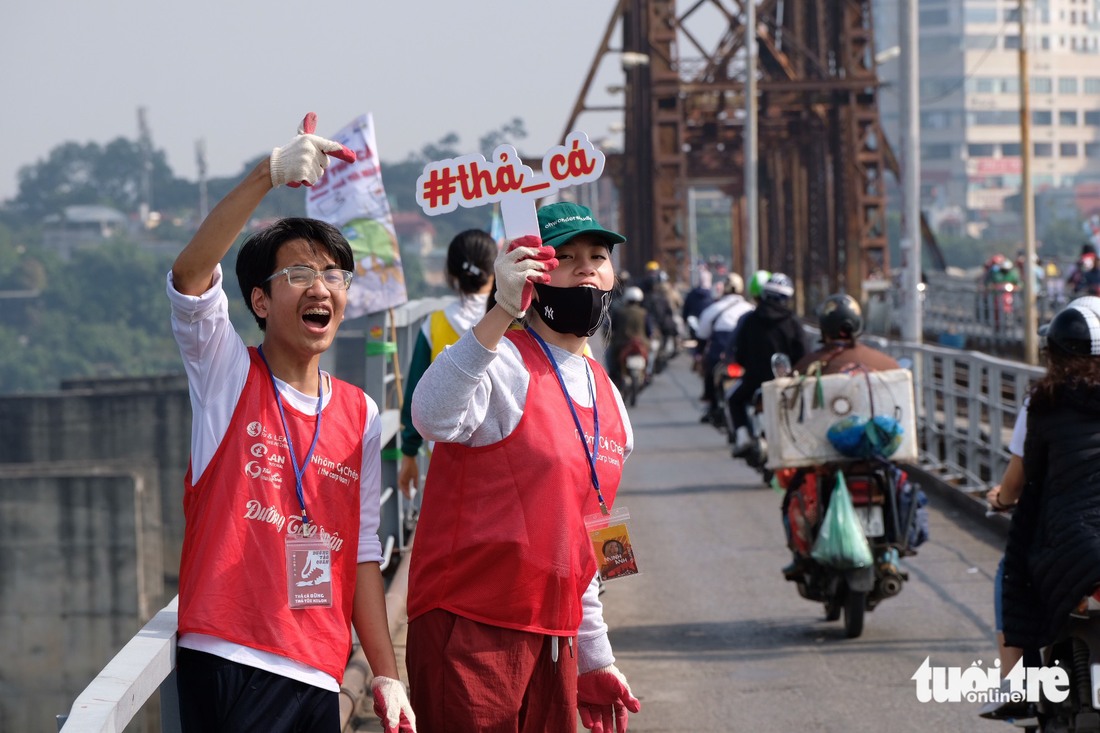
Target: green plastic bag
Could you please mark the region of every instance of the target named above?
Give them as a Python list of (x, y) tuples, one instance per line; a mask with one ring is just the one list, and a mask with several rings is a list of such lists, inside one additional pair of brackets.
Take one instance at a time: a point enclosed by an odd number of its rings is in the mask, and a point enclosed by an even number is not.
[(861, 523), (856, 515), (852, 500), (842, 472), (837, 472), (837, 485), (833, 491), (821, 528), (812, 548), (811, 557), (824, 565), (844, 570), (867, 567), (873, 564), (872, 554)]

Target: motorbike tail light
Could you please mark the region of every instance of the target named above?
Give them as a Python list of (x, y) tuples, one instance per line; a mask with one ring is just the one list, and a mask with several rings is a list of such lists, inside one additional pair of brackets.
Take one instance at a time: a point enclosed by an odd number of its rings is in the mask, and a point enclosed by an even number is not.
[(726, 371), (729, 377), (734, 379), (741, 378), (744, 372), (743, 368), (738, 363), (731, 363), (727, 365)]
[(866, 505), (871, 503), (872, 493), (871, 482), (867, 479), (855, 478), (847, 477), (847, 485), (854, 505)]

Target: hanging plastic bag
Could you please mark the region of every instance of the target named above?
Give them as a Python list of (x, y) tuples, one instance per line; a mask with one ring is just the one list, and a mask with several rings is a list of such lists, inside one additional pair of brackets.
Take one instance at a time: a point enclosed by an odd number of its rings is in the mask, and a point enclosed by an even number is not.
[(838, 472), (834, 489), (821, 527), (811, 552), (811, 557), (822, 564), (842, 570), (867, 567), (873, 564), (872, 554), (861, 523), (857, 516), (842, 472)]

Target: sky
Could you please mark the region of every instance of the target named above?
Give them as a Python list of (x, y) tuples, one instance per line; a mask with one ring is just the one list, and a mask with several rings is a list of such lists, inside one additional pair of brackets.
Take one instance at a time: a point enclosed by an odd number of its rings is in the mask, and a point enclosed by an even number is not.
[[(323, 0), (295, 4), (280, 0), (192, 0), (162, 4), (116, 0), (104, 3), (63, 3), (56, 0), (17, 0), (4, 8), (0, 39), (6, 60), (0, 67), (0, 91), (7, 114), (0, 141), (0, 202), (15, 196), (19, 168), (45, 158), (54, 147), (67, 141), (104, 143), (119, 137), (137, 138), (137, 107), (145, 106), (155, 148), (164, 150), (175, 175), (196, 180), (195, 142), (204, 139), (209, 177), (238, 175), (245, 161), (290, 141), (306, 112), (318, 113), (318, 135), (331, 134), (364, 112), (373, 112), (382, 161), (395, 161), (454, 130), (464, 152), (477, 152), (479, 136), (518, 116), (525, 121), (529, 136), (516, 146), (536, 159), (560, 140), (613, 9), (615, 0)], [(588, 104), (622, 103), (605, 90), (624, 81), (616, 56), (602, 63)], [(616, 136), (608, 129), (622, 114), (590, 112), (574, 126), (595, 139)]]

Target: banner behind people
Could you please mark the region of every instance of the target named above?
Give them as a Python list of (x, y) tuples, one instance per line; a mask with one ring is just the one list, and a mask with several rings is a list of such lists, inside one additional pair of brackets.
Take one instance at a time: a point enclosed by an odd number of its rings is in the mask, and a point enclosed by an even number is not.
[(368, 112), (344, 127), (330, 138), (357, 152), (357, 160), (353, 163), (334, 161), (325, 174), (307, 193), (307, 216), (325, 221), (338, 227), (351, 245), (356, 262), (354, 279), (348, 293), (346, 317), (350, 319), (399, 305), (408, 301), (400, 254), (391, 211), (383, 186), (372, 115)]

